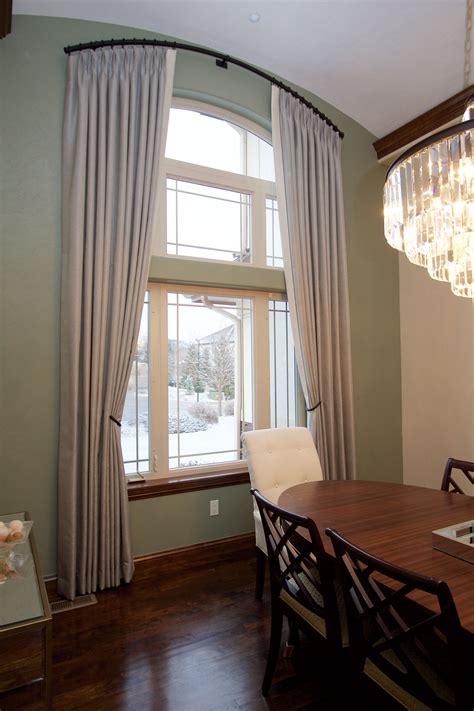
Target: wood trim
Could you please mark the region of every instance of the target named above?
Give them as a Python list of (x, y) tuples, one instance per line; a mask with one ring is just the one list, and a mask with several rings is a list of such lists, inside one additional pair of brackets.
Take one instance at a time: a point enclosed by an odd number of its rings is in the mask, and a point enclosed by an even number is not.
[(255, 546), (255, 534), (253, 530), (252, 532), (240, 534), (233, 536), (199, 543), (179, 548), (166, 550), (140, 556), (134, 558), (135, 565), (148, 561), (158, 559), (165, 559), (179, 555), (186, 556), (190, 554), (196, 560), (196, 553), (215, 553), (217, 557), (243, 550), (253, 550)]
[(244, 470), (190, 476), (172, 477), (160, 479), (147, 480), (128, 485), (128, 496), (129, 500), (135, 500), (175, 494), (243, 484), (250, 482), (248, 471)]
[(11, 33), (12, 21), (12, 0), (0, 0), (0, 39), (5, 37)]
[[(179, 556), (183, 557), (183, 562), (187, 559), (191, 559), (195, 562), (197, 557), (206, 558), (207, 562), (217, 562), (220, 558), (240, 552), (249, 551), (253, 551), (255, 547), (255, 532), (250, 532), (215, 540), (206, 541), (179, 548), (164, 550), (153, 553), (135, 557), (134, 561), (140, 571), (143, 564), (155, 560), (160, 560), (161, 563), (166, 563), (171, 559), (175, 560)], [(45, 580), (45, 586), (50, 603), (64, 599), (57, 592), (57, 576), (48, 576)]]
[(373, 143), (378, 159), (380, 160), (393, 153), (400, 151), (409, 145), (438, 130), (462, 116), (469, 98), (474, 95), (474, 85), (470, 85), (450, 98), (434, 107)]

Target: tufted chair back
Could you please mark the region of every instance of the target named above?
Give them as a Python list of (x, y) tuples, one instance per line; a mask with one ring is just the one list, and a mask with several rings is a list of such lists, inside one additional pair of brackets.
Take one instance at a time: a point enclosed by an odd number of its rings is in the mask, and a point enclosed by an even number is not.
[[(244, 450), (246, 456), (252, 488), (259, 490), (262, 495), (274, 503), (278, 503), (278, 498), (284, 490), (294, 485), (310, 481), (323, 479), (322, 471), (319, 457), (309, 430), (304, 427), (291, 427), (249, 431), (243, 434), (242, 439)], [(256, 535), (256, 545), (266, 553), (266, 547), (260, 515), (255, 504), (254, 512)]]

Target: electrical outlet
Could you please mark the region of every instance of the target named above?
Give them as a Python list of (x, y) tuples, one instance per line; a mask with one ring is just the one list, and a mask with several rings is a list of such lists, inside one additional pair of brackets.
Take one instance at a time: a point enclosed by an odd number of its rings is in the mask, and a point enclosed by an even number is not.
[(210, 516), (215, 516), (219, 515), (219, 500), (211, 500), (210, 503)]

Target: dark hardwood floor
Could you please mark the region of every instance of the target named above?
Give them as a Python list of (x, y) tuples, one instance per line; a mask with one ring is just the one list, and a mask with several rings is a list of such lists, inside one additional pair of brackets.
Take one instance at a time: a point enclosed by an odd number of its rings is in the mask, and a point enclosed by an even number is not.
[(348, 708), (383, 710), (390, 708), (384, 696), (376, 696), (374, 690), (363, 685), (349, 704), (342, 701), (337, 692), (344, 688), (344, 679), (335, 674), (335, 682), (330, 684), (322, 650), (313, 649), (303, 640), (294, 660), (280, 659), (271, 695), (265, 700), (260, 693), (268, 641), (270, 604), (267, 585), (263, 602), (254, 599), (255, 566), (253, 549), (241, 545), (239, 550), (218, 553), (214, 550), (195, 552), (139, 563), (133, 584), (98, 594), (98, 604), (54, 615), (53, 621), (53, 667), (54, 711), (88, 710), (153, 711), (285, 711), (317, 709), (321, 711)]

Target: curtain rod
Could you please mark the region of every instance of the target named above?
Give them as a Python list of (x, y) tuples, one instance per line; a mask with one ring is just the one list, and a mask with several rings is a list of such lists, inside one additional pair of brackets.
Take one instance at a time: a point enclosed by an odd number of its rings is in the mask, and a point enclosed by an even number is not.
[(108, 40), (95, 41), (87, 43), (68, 46), (64, 48), (64, 52), (68, 55), (72, 53), (88, 49), (95, 50), (105, 47), (122, 46), (157, 46), (190, 51), (212, 57), (216, 59), (216, 65), (222, 68), (226, 69), (229, 63), (233, 64), (253, 73), (263, 78), (287, 92), (297, 99), (315, 113), (338, 133), (342, 139), (345, 134), (325, 115), (319, 110), (309, 101), (290, 87), (269, 74), (251, 65), (236, 58), (211, 50), (198, 46), (171, 41), (150, 39), (124, 39), (118, 40), (114, 39)]

